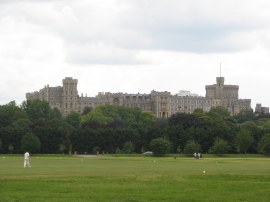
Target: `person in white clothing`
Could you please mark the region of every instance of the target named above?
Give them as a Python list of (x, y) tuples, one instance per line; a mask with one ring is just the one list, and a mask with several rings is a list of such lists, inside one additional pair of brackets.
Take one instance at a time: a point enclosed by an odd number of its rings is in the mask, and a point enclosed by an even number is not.
[(29, 152), (25, 152), (24, 157), (24, 168), (28, 167), (32, 167), (30, 165), (30, 156)]

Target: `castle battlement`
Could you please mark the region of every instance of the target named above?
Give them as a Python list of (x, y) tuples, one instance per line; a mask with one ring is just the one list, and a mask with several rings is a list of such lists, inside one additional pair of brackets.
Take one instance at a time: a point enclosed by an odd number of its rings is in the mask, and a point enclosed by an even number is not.
[(62, 81), (63, 86), (51, 87), (47, 85), (41, 90), (30, 93), (26, 93), (26, 99), (31, 100), (36, 99), (48, 101), (51, 107), (58, 108), (63, 115), (67, 115), (69, 113), (74, 111), (80, 113), (82, 113), (85, 107), (90, 107), (94, 108), (99, 105), (112, 105), (130, 107), (138, 107), (143, 111), (151, 113), (158, 117), (169, 117), (173, 114), (178, 113), (191, 113), (196, 109), (201, 109), (204, 111), (209, 111), (214, 106), (223, 106), (227, 108), (232, 115), (237, 114), (243, 109), (251, 109), (251, 99), (238, 99), (238, 94), (239, 86), (235, 85), (224, 85), (225, 77), (217, 77), (216, 79), (217, 83), (212, 85), (205, 85), (206, 93), (206, 97), (189, 94), (184, 96), (174, 95), (167, 91), (158, 92), (153, 90), (148, 94), (143, 94), (139, 93), (135, 94), (123, 93), (100, 92), (95, 97), (79, 96), (77, 88), (78, 80), (71, 77), (65, 77)]

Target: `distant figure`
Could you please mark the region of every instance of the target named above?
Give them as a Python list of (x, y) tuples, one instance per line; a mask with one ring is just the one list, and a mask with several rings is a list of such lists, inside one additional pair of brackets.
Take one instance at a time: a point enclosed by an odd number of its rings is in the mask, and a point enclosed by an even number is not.
[(197, 155), (197, 154), (196, 151), (193, 155), (195, 159)]
[(24, 168), (28, 167), (32, 167), (30, 165), (30, 156), (29, 152), (25, 152), (24, 157)]
[(196, 152), (193, 154), (193, 155), (195, 159), (199, 159), (201, 154)]

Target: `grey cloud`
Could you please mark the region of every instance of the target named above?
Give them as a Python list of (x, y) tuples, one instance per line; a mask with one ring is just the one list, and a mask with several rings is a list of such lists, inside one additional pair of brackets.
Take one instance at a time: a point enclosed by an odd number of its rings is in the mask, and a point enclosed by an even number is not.
[[(80, 63), (85, 64), (89, 63), (138, 64), (146, 62), (138, 59), (135, 54), (141, 50), (163, 50), (189, 52), (203, 53), (220, 52), (229, 52), (249, 49), (253, 47), (252, 41), (247, 40), (247, 34), (258, 28), (264, 30), (265, 21), (270, 20), (262, 18), (263, 22), (259, 22), (259, 17), (253, 15), (253, 10), (241, 1), (238, 4), (231, 1), (228, 3), (219, 3), (207, 0), (203, 2), (199, 1), (192, 2), (187, 0), (175, 1), (146, 0), (144, 1), (106, 1), (106, 3), (98, 1), (63, 1), (59, 0), (55, 1), (38, 1), (34, 4), (29, 0), (22, 7), (22, 4), (10, 7), (7, 12), (12, 15), (22, 17), (24, 21), (35, 24), (63, 39), (65, 44), (67, 61), (74, 63)], [(103, 48), (97, 50), (95, 44), (101, 40), (103, 43)], [(240, 36), (236, 42), (230, 38), (236, 33)], [(237, 8), (240, 4), (243, 8)], [(110, 47), (116, 47), (113, 51)], [(246, 11), (247, 17), (243, 16)], [(76, 51), (72, 50), (76, 46)], [(251, 9), (252, 11), (244, 9)]]
[(138, 51), (122, 49), (100, 42), (101, 43), (90, 43), (82, 45), (69, 44), (66, 48), (67, 52), (67, 58), (66, 58), (68, 62), (75, 63), (83, 65), (86, 65), (90, 63), (93, 64), (99, 64), (122, 65), (133, 65), (144, 64), (148, 63), (148, 61), (139, 57), (139, 53)]

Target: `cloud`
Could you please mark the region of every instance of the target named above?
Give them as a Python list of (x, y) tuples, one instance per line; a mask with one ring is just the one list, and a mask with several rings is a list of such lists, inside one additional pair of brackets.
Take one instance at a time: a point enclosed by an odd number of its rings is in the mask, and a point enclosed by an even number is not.
[(37, 90), (47, 83), (52, 86), (61, 85), (61, 80), (66, 76), (71, 76), (78, 79), (84, 93), (90, 90), (93, 96), (98, 91), (149, 92), (153, 89), (160, 90), (168, 90), (176, 93), (179, 89), (186, 89), (204, 95), (204, 85), (215, 83), (215, 78), (219, 73), (219, 61), (224, 65), (224, 75), (229, 84), (239, 84), (243, 98), (249, 98), (262, 92), (247, 87), (253, 78), (267, 83), (266, 75), (269, 68), (270, 30), (270, 2), (266, 0), (239, 0), (235, 1), (207, 0), (108, 0), (104, 1), (96, 0), (16, 0), (12, 1), (2, 0), (0, 4), (0, 62), (1, 70), (0, 79), (1, 101), (20, 100), (25, 99), (25, 92)]
[[(232, 52), (253, 49), (259, 42), (263, 44), (265, 43), (259, 39), (262, 35), (266, 36), (265, 32), (269, 31), (269, 15), (265, 15), (270, 5), (267, 1), (257, 1), (255, 7), (251, 0), (227, 1), (215, 1), (207, 0), (203, 1), (173, 0), (168, 1), (156, 0), (134, 1), (130, 0), (120, 1), (122, 0), (115, 1), (109, 0), (105, 2), (97, 1), (73, 1), (69, 0), (63, 1), (16, 1), (16, 3), (7, 3), (0, 11), (0, 15), (7, 16), (11, 19), (24, 22), (33, 28), (27, 31), (40, 33), (40, 30), (44, 30), (44, 33), (49, 33), (61, 39), (64, 45), (67, 62), (82, 64), (102, 63), (107, 64), (140, 64), (148, 62), (140, 60), (137, 55), (140, 50), (163, 50), (183, 52), (209, 53), (218, 52)], [(253, 30), (261, 30), (259, 34)], [(21, 34), (20, 29), (17, 34)]]
[[(256, 6), (250, 4), (250, 1), (172, 1), (155, 1), (155, 4), (151, 1), (146, 1), (143, 3), (136, 1), (125, 13), (129, 16), (122, 26), (137, 33), (137, 35), (144, 39), (147, 43), (133, 43), (133, 40), (129, 40), (128, 48), (149, 49), (163, 49), (186, 52), (197, 52), (202, 53), (217, 52), (229, 52), (249, 49), (254, 47), (253, 41), (247, 39), (252, 31), (256, 29), (264, 30), (270, 27), (264, 22), (269, 20), (269, 15), (258, 15), (258, 13), (265, 12), (266, 10), (264, 1), (259, 1)], [(238, 43), (231, 39), (238, 35)]]
[(71, 45), (67, 48), (67, 61), (73, 63), (80, 64), (82, 65), (91, 63), (98, 64), (103, 64), (114, 65), (116, 64), (120, 65), (139, 64), (146, 64), (147, 60), (140, 58), (140, 54), (139, 51), (135, 51), (122, 49), (115, 47), (106, 45), (101, 42), (100, 43), (92, 44), (79, 45), (75, 44)]

